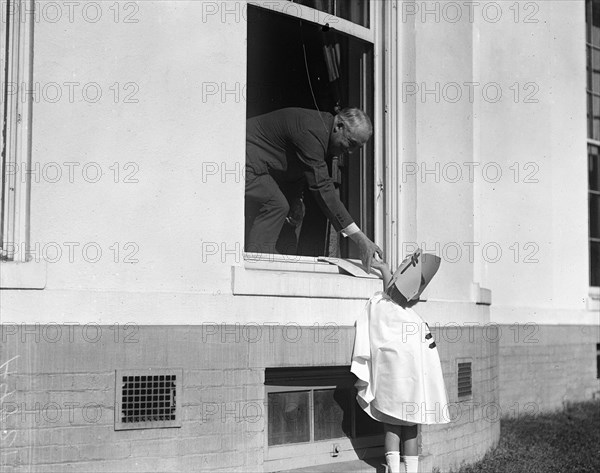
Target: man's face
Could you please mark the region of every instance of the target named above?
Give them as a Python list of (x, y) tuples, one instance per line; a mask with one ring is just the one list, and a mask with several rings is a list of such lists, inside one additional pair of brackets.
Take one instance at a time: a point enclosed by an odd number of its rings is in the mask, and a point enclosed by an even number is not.
[(334, 122), (332, 131), (329, 142), (328, 153), (333, 156), (340, 156), (346, 154), (350, 154), (364, 145), (368, 140), (370, 136), (365, 133), (361, 133), (361, 130), (353, 131), (349, 130), (345, 124), (336, 115)]

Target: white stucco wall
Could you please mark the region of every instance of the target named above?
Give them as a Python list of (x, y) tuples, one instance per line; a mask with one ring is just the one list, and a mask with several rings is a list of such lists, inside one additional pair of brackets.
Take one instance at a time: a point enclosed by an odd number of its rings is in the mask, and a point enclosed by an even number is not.
[[(482, 241), (496, 241), (504, 251), (499, 262), (483, 262), (480, 274), (482, 284), (493, 289), (492, 317), (499, 321), (529, 321), (541, 323), (597, 322), (597, 316), (586, 310), (589, 286), (587, 190), (585, 20), (584, 2), (548, 1), (535, 3), (540, 10), (531, 9), (516, 22), (514, 14), (501, 24), (481, 23), (479, 60), (481, 82), (494, 81), (502, 85), (507, 99), (496, 103), (481, 101), (480, 140), (479, 147), (481, 160), (496, 163), (503, 169), (503, 177), (498, 183), (484, 182), (479, 186), (482, 213), (480, 229)], [(525, 18), (537, 19), (537, 23), (524, 23)], [(513, 84), (517, 84), (520, 94), (516, 98)]]
[[(243, 216), (245, 126), (246, 12), (239, 2), (139, 1), (139, 10), (121, 8), (117, 22), (114, 10), (103, 4), (100, 20), (92, 23), (93, 11), (75, 10), (72, 22), (66, 7), (60, 21), (49, 21), (50, 10), (35, 23), (34, 81), (50, 94), (49, 84), (58, 84), (63, 98), (54, 102), (42, 96), (34, 105), (33, 163), (57, 163), (64, 174), (57, 183), (43, 175), (32, 183), (31, 240), (52, 259), (56, 246), (63, 251), (56, 263), (47, 263), (47, 285), (44, 291), (2, 291), (3, 320), (13, 321), (181, 323), (285, 320), (352, 324), (364, 302), (359, 299), (297, 298), (232, 296), (232, 266), (242, 266)], [(553, 310), (564, 310), (586, 322), (593, 318), (587, 310), (587, 223), (585, 125), (585, 63), (583, 2), (539, 2), (538, 23), (523, 23), (527, 11), (522, 11), (519, 23), (505, 4), (502, 18), (494, 24), (479, 9), (455, 22), (407, 16), (400, 29), (403, 77), (400, 87), (412, 82), (421, 89), (405, 101), (399, 133), (403, 164), (417, 163), (417, 175), (403, 175), (402, 190), (412, 189), (397, 220), (401, 222), (403, 242), (422, 244), (429, 250), (441, 249), (446, 261), (427, 295), (441, 310), (427, 309), (434, 321), (462, 319), (480, 310), (443, 310), (443, 304), (455, 302), (461, 306), (474, 302), (472, 282), (492, 290), (494, 320), (506, 322), (543, 308), (539, 323), (554, 320)], [(496, 104), (482, 99), (482, 87), (475, 87), (474, 101), (469, 99), (468, 82), (499, 83), (504, 96)], [(524, 163), (536, 162), (538, 184), (514, 183), (512, 163), (519, 162), (520, 182), (532, 171)], [(495, 162), (504, 172), (497, 184), (482, 178), (482, 166)], [(490, 241), (502, 249), (502, 258), (493, 264), (481, 250)], [(526, 82), (536, 82), (538, 103), (523, 103)], [(539, 263), (523, 264), (528, 241), (537, 245)], [(449, 83), (461, 84), (462, 99), (452, 101), (455, 91)], [(88, 182), (97, 168), (105, 173), (97, 183)], [(463, 162), (475, 162), (473, 183)], [(463, 179), (452, 183), (456, 162), (461, 169)], [(515, 104), (512, 84), (520, 84), (520, 102)], [(76, 82), (74, 100), (70, 102), (67, 82)], [(94, 247), (102, 249), (102, 257), (93, 264)], [(122, 262), (128, 254), (139, 261), (133, 265)], [(513, 262), (515, 241), (519, 249), (519, 263)], [(122, 182), (135, 169), (135, 183)], [(72, 183), (66, 163), (75, 163)], [(103, 95), (96, 103), (91, 103), (98, 87)], [(86, 259), (81, 251), (85, 244), (92, 244)], [(97, 83), (83, 97), (83, 85)], [(423, 95), (423, 87), (442, 92)], [(115, 104), (115, 83), (121, 94)], [(463, 251), (455, 262), (455, 247)], [(87, 163), (87, 181), (81, 173)], [(115, 162), (120, 172), (115, 183)]]

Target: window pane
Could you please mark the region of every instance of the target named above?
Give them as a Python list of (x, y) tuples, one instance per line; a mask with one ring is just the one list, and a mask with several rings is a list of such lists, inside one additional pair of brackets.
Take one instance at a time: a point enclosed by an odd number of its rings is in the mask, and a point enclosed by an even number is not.
[(294, 2), (321, 11), (332, 14), (334, 13), (334, 0), (298, 0)]
[(369, 26), (369, 0), (337, 0), (336, 5), (337, 11), (335, 15), (368, 28)]
[(370, 0), (297, 0), (296, 3), (324, 12), (334, 15), (365, 27), (369, 29), (369, 6)]
[(590, 238), (600, 238), (600, 195), (589, 193), (589, 218)]
[(600, 191), (600, 157), (598, 154), (598, 147), (592, 145), (588, 145), (588, 157), (589, 179), (589, 189), (591, 190)]
[(600, 242), (590, 242), (590, 286), (600, 286)]
[(592, 80), (591, 89), (593, 92), (600, 93), (600, 70), (598, 69), (594, 69), (594, 71), (592, 75)]
[(338, 438), (346, 436), (351, 436), (351, 420), (350, 403), (351, 389), (347, 388), (337, 388), (339, 389), (314, 390), (314, 412), (315, 440), (320, 440)]
[(600, 46), (600, 0), (592, 0), (592, 43), (595, 45)]
[(599, 51), (595, 49), (591, 49), (591, 63), (592, 71), (598, 71), (600, 68), (600, 51)]
[(587, 137), (592, 139), (593, 135), (593, 130), (591, 116), (592, 110), (592, 96), (588, 92), (587, 97)]
[(293, 443), (307, 442), (310, 440), (309, 391), (302, 391), (298, 392), (268, 393), (268, 445), (277, 445)]
[(592, 96), (592, 101), (593, 125), (593, 134), (592, 138), (596, 140), (600, 140), (600, 97), (596, 97)]

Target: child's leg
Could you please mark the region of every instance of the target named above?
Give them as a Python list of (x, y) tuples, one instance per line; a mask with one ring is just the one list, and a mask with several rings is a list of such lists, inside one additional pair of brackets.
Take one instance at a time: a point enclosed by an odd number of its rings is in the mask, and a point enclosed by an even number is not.
[(401, 433), (402, 446), (404, 457), (405, 468), (407, 473), (417, 473), (418, 469), (418, 447), (417, 443), (418, 425), (417, 424), (410, 426), (403, 426)]
[(386, 452), (393, 451), (399, 451), (402, 431), (403, 426), (395, 425), (384, 423), (385, 439), (385, 448)]
[(419, 425), (415, 424), (411, 426), (403, 426), (401, 431), (402, 449), (404, 455), (413, 456), (418, 456), (417, 434), (418, 436), (418, 426)]
[(384, 423), (385, 438), (384, 443), (386, 455), (386, 462), (388, 466), (388, 473), (400, 473), (400, 452), (401, 428), (400, 426)]

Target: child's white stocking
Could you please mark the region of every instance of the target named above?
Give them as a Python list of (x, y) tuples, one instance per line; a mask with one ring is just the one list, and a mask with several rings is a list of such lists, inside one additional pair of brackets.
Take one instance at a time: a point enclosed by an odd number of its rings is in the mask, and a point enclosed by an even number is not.
[(390, 452), (386, 452), (385, 457), (386, 455), (386, 462), (388, 466), (388, 473), (400, 473), (400, 451), (392, 451)]
[(419, 457), (417, 456), (404, 456), (404, 462), (406, 470), (406, 473), (418, 473), (418, 463)]

